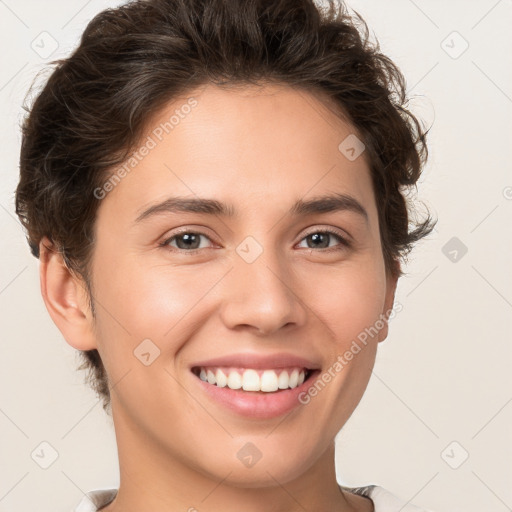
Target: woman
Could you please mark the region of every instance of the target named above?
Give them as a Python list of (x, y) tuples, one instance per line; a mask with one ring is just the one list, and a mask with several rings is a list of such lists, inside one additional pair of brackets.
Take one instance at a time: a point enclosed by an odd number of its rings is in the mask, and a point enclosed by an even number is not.
[(310, 1), (151, 0), (134, 2), (99, 14), (90, 22), (76, 51), (57, 66), (24, 123), (17, 211), (26, 228), (33, 255), (40, 258), (42, 292), (47, 309), (68, 343), (82, 353), (94, 387), (114, 419), (120, 466), (120, 489), (90, 491), (75, 509), (115, 512), (189, 510), (257, 511), (336, 510), (340, 512), (418, 510), (377, 485), (350, 489), (336, 483), (333, 439), (358, 405), (370, 377), (378, 344), (386, 338), (398, 279), (402, 274), (400, 259), (434, 227), (430, 217), (411, 228), (404, 190), (417, 182), (426, 156), (425, 137), (416, 118), (406, 111), (403, 78), (396, 66), (360, 33), (342, 5), (332, 4), (327, 12)]

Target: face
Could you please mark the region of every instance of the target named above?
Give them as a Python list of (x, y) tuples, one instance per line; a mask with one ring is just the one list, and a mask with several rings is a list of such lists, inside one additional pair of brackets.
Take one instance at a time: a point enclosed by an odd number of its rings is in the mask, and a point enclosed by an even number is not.
[[(352, 413), (365, 390), (373, 366), (377, 344), (386, 336), (386, 327), (363, 343), (361, 333), (382, 322), (382, 316), (391, 309), (396, 281), (386, 275), (379, 234), (378, 217), (366, 155), (349, 159), (337, 146), (355, 131), (309, 93), (277, 85), (226, 90), (210, 85), (168, 105), (155, 116), (139, 147), (139, 161), (101, 201), (95, 227), (96, 242), (92, 265), (92, 282), (96, 314), (94, 338), (111, 382), (112, 408), (119, 443), (131, 444), (159, 458), (176, 461), (218, 481), (229, 475), (229, 481), (248, 486), (273, 484), (271, 476), (286, 483), (314, 465)], [(233, 388), (241, 383), (247, 390), (234, 390), (224, 383), (219, 368)], [(216, 201), (198, 207), (198, 200)], [(290, 379), (279, 378), (285, 368)], [(177, 205), (173, 198), (190, 200)]]

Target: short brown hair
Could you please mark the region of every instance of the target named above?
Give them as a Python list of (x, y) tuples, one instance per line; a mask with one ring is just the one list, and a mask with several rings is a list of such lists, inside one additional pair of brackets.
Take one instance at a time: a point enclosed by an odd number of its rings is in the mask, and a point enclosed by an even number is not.
[[(110, 169), (126, 160), (142, 135), (148, 119), (172, 99), (203, 84), (246, 85), (274, 82), (317, 93), (337, 106), (361, 136), (365, 145), (378, 209), (382, 250), (387, 271), (398, 276), (404, 274), (396, 263), (410, 251), (414, 243), (431, 232), (435, 224), (429, 213), (423, 222), (411, 222), (411, 205), (404, 193), (417, 182), (427, 157), (426, 134), (416, 117), (408, 111), (404, 77), (394, 63), (380, 52), (378, 43), (370, 43), (366, 24), (359, 14), (350, 15), (343, 3), (331, 0), (326, 8), (320, 8), (311, 0), (136, 0), (117, 8), (104, 10), (88, 24), (75, 51), (68, 58), (54, 62), (55, 69), (34, 102), (23, 124), (20, 163), (20, 181), (16, 191), (16, 211), (26, 230), (32, 254), (39, 257), (39, 242), (46, 236), (63, 255), (68, 266), (84, 279), (91, 296), (89, 265), (94, 243), (93, 228), (99, 200), (94, 193)], [(83, 358), (81, 369), (89, 369), (89, 382), (103, 400), (105, 411), (111, 402), (106, 373), (97, 349), (79, 353)]]

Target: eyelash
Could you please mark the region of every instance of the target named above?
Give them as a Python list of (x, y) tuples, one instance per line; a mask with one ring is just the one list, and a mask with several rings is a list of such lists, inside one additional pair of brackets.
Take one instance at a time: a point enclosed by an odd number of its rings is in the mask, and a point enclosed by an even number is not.
[[(305, 234), (301, 241), (314, 234), (327, 234), (332, 235), (338, 239), (340, 243), (339, 246), (319, 249), (320, 252), (332, 252), (347, 249), (352, 247), (352, 244), (344, 236), (340, 235), (338, 231), (326, 228), (321, 230), (315, 230)], [(193, 255), (202, 250), (203, 249), (194, 249), (188, 250), (171, 247), (169, 246), (170, 242), (179, 237), (186, 234), (191, 234), (203, 236), (211, 240), (209, 236), (200, 232), (188, 230), (183, 231), (175, 234), (161, 243), (159, 246), (172, 252), (176, 252), (187, 253)], [(304, 248), (310, 251), (314, 251), (314, 248)]]

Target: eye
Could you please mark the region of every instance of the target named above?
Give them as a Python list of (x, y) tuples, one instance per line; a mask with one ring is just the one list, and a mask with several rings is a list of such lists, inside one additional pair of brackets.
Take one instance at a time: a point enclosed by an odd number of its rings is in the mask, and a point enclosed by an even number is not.
[[(307, 240), (309, 249), (320, 249), (329, 251), (334, 250), (342, 250), (351, 247), (351, 243), (346, 238), (336, 231), (327, 229), (309, 232), (302, 240)], [(202, 238), (211, 242), (211, 238), (203, 233), (191, 231), (183, 231), (172, 236), (160, 244), (161, 247), (168, 248), (172, 250), (194, 253), (207, 247), (201, 245)], [(329, 243), (333, 240), (337, 239), (339, 243), (333, 246)]]
[[(190, 231), (186, 231), (174, 235), (163, 242), (160, 246), (166, 247), (170, 247), (178, 250), (182, 250), (188, 252), (193, 252), (202, 249), (201, 244), (201, 237), (202, 237), (210, 241), (209, 237), (202, 233), (194, 232)], [(172, 244), (176, 242), (175, 246)]]
[[(351, 247), (350, 242), (344, 237), (336, 231), (332, 230), (324, 229), (326, 230), (320, 230), (314, 231), (306, 235), (302, 240), (307, 240), (305, 241), (312, 243), (307, 248), (313, 249), (317, 248), (321, 249), (338, 250), (342, 250)], [(340, 243), (332, 248), (329, 243), (333, 238), (338, 240)]]

